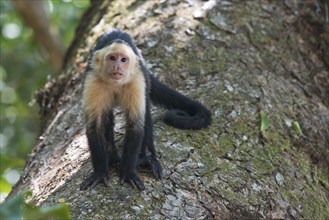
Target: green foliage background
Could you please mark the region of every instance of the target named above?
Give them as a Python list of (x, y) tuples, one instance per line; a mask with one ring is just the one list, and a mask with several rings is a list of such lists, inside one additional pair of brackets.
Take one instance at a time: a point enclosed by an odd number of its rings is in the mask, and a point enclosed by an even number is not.
[[(54, 70), (50, 64), (47, 53), (35, 40), (32, 29), (26, 26), (17, 13), (9, 0), (1, 0), (0, 4), (0, 99), (0, 150), (1, 148), (0, 185), (1, 201), (6, 194), (11, 190), (11, 185), (13, 182), (11, 172), (16, 169), (16, 180), (25, 163), (28, 154), (36, 142), (36, 139), (39, 132), (38, 107), (34, 100), (34, 94), (40, 88), (42, 88), (48, 78), (56, 78)], [(89, 5), (89, 0), (46, 0), (45, 4), (52, 26), (53, 31), (58, 32), (65, 47), (67, 48), (73, 38), (75, 29), (83, 12)], [(5, 30), (8, 25), (13, 25), (18, 28), (19, 34), (14, 38), (7, 38)]]

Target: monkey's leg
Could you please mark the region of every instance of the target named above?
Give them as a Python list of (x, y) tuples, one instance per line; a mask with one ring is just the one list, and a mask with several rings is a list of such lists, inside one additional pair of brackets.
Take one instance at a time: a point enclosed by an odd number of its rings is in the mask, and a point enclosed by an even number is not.
[[(160, 179), (162, 179), (163, 174), (162, 172), (162, 168), (160, 162), (158, 161), (155, 149), (153, 137), (153, 124), (151, 115), (149, 105), (147, 105), (145, 119), (145, 123), (144, 130), (145, 132), (143, 140), (141, 153), (138, 161), (138, 165), (141, 165), (146, 166), (151, 169), (152, 172), (155, 178)], [(149, 151), (150, 155), (147, 155), (147, 151)]]
[[(136, 173), (136, 164), (138, 155), (142, 142), (144, 134), (143, 125), (141, 125), (139, 121), (132, 120), (127, 117), (126, 131), (126, 135), (125, 135), (123, 152), (121, 160), (120, 169), (120, 181), (122, 185), (125, 181), (131, 184), (134, 188), (138, 188), (140, 190), (144, 190), (145, 188), (143, 181), (140, 179)], [(144, 121), (143, 119), (140, 121)]]

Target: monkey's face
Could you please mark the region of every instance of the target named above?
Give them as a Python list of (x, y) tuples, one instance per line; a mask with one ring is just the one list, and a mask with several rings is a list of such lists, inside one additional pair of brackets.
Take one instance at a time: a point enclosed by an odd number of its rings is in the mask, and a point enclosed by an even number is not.
[(107, 76), (115, 80), (120, 80), (129, 74), (129, 68), (130, 62), (129, 55), (128, 57), (125, 53), (117, 52), (109, 52), (105, 57), (104, 63), (105, 63), (104, 67), (105, 73)]
[(113, 81), (123, 83), (125, 83), (131, 80), (131, 75), (135, 72), (134, 70), (138, 64), (138, 57), (134, 53), (132, 49), (128, 45), (121, 43), (113, 43), (113, 44), (94, 52), (94, 57), (92, 65), (101, 78), (106, 81)]

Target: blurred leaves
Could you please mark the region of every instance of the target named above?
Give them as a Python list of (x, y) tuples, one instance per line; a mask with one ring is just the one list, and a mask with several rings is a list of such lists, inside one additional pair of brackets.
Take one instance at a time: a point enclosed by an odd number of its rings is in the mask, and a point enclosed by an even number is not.
[(0, 193), (9, 193), (11, 191), (12, 187), (10, 183), (2, 176), (0, 176)]
[(29, 204), (25, 202), (26, 197), (31, 196), (31, 192), (26, 192), (9, 199), (4, 203), (0, 207), (0, 219), (70, 219), (70, 215), (68, 207), (64, 202), (50, 206), (43, 207), (39, 207)]
[(21, 159), (13, 158), (7, 156), (2, 154), (0, 154), (0, 159), (1, 163), (0, 170), (0, 174), (3, 174), (5, 170), (12, 168), (19, 167), (23, 167), (25, 165), (25, 161)]
[[(10, 0), (6, 1), (0, 1), (0, 99), (0, 138), (1, 160), (1, 190), (3, 193), (2, 186), (7, 187), (6, 184), (11, 181), (6, 180), (3, 175), (5, 170), (9, 170), (17, 167), (21, 169), (24, 165), (24, 161), (27, 155), (36, 142), (36, 137), (39, 133), (38, 106), (35, 105), (34, 96), (35, 92), (42, 87), (49, 78), (55, 78), (55, 72), (48, 60), (48, 55), (45, 49), (43, 49), (35, 39), (33, 32), (18, 15), (14, 9)], [(63, 43), (67, 48), (73, 38), (75, 29), (79, 22), (81, 15), (90, 3), (88, 0), (45, 0), (45, 4), (47, 13), (51, 22), (51, 29), (54, 33), (58, 33), (61, 37)]]

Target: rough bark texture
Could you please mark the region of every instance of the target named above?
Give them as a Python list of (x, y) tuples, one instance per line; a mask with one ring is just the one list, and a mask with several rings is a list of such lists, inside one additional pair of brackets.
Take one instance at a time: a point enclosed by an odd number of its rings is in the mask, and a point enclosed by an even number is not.
[[(328, 174), (329, 156), (329, 101), (328, 43), (329, 30), (324, 8), (318, 1), (200, 1), (196, 0), (176, 1), (120, 1), (113, 1), (99, 23), (79, 37), (84, 39), (74, 56), (75, 60), (64, 70), (65, 80), (48, 85), (40, 96), (48, 119), (45, 123), (45, 128), (32, 154), (21, 181), (15, 186), (13, 194), (26, 189), (33, 190), (31, 202), (41, 205), (49, 205), (57, 202), (59, 198), (64, 198), (70, 208), (73, 219), (208, 219), (242, 218), (299, 219), (329, 219), (329, 178)], [(131, 33), (142, 52), (151, 71), (162, 81), (209, 107), (213, 113), (213, 122), (210, 128), (199, 131), (184, 131), (171, 128), (158, 121), (155, 125), (155, 141), (165, 172), (163, 181), (154, 180), (150, 173), (140, 169), (139, 174), (146, 184), (146, 191), (139, 192), (128, 185), (118, 184), (117, 167), (112, 167), (110, 187), (99, 186), (92, 191), (79, 191), (79, 184), (92, 171), (87, 145), (81, 106), (81, 98), (84, 66), (97, 37), (110, 27), (119, 27)], [(265, 132), (260, 132), (260, 113), (261, 109), (270, 118), (270, 128)], [(116, 129), (118, 146), (123, 133), (122, 120), (118, 119)], [(293, 121), (298, 121), (305, 136), (299, 136), (292, 128)], [(53, 100), (52, 94), (59, 88), (65, 91)], [(153, 109), (154, 115), (158, 115), (161, 110)]]

